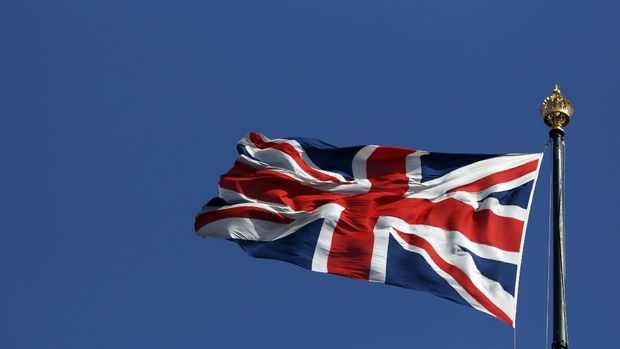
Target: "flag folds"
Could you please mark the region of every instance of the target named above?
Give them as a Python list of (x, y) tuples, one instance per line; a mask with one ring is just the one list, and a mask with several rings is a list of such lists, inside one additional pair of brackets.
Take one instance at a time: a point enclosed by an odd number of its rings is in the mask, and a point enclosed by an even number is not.
[(251, 256), (287, 261), (311, 270), (424, 291), (478, 309), (514, 326), (520, 268), (525, 230), (534, 186), (543, 153), (497, 155), (440, 153), (373, 145), (340, 148), (317, 140), (301, 138), (269, 139), (258, 133), (251, 133), (238, 142), (239, 157), (230, 171), (220, 177), (219, 196), (209, 201), (195, 219), (195, 230), (199, 235), (234, 240)]

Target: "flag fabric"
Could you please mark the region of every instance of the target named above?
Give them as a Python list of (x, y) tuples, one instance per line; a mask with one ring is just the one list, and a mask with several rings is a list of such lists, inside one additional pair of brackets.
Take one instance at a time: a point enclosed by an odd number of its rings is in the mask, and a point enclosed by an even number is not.
[(238, 142), (239, 157), (230, 171), (219, 178), (219, 196), (208, 202), (196, 217), (195, 230), (200, 236), (221, 238), (235, 241), (249, 254), (255, 257), (282, 260), (315, 271), (424, 291), (483, 311), (513, 326), (515, 321), (520, 268), (526, 225), (534, 187), (543, 153), (497, 155), (440, 153), (373, 145), (340, 148), (317, 140), (303, 138), (269, 139), (258, 133), (251, 133)]

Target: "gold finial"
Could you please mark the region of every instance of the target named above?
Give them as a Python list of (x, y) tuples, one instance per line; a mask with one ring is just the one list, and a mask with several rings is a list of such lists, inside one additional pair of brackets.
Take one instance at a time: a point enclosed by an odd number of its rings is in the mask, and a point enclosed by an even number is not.
[(563, 132), (565, 127), (569, 124), (571, 116), (573, 113), (573, 108), (569, 101), (563, 97), (557, 84), (556, 83), (552, 95), (544, 99), (540, 109), (544, 122), (553, 130), (554, 128)]

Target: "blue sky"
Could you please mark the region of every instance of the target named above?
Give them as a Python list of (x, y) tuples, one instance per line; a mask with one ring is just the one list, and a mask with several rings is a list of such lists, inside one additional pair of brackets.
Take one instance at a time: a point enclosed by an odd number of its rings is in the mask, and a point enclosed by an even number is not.
[[(236, 140), (254, 129), (272, 138), (294, 136), (318, 138), (337, 145), (381, 144), (443, 152), (539, 152), (547, 141), (547, 131), (537, 111), (541, 101), (558, 82), (577, 110), (567, 131), (567, 283), (569, 334), (572, 347), (593, 348), (615, 345), (620, 277), (615, 265), (620, 239), (616, 222), (619, 172), (617, 103), (620, 83), (619, 4), (613, 1), (432, 1), (99, 1), (1, 1), (0, 7), (0, 346), (6, 348), (208, 348), (239, 347), (280, 348), (511, 348), (513, 329), (488, 315), (423, 293), (310, 272), (286, 263), (248, 258), (233, 242), (198, 238), (193, 231), (194, 213), (217, 192), (217, 178), (234, 163)], [(545, 345), (545, 302), (550, 156), (545, 157), (526, 236), (517, 318), (517, 347), (540, 348)]]

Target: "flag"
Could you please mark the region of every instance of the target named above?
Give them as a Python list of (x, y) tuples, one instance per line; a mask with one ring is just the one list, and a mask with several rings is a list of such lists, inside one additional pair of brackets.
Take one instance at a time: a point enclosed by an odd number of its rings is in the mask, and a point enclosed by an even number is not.
[(310, 270), (423, 291), (478, 309), (514, 326), (523, 243), (529, 210), (542, 153), (493, 155), (440, 153), (385, 146), (336, 147), (318, 140), (303, 138), (269, 139), (258, 133), (251, 133), (238, 142), (239, 157), (230, 171), (219, 178), (219, 196), (209, 201), (195, 219), (195, 230), (200, 236), (221, 238), (235, 241), (251, 256), (286, 261)]

